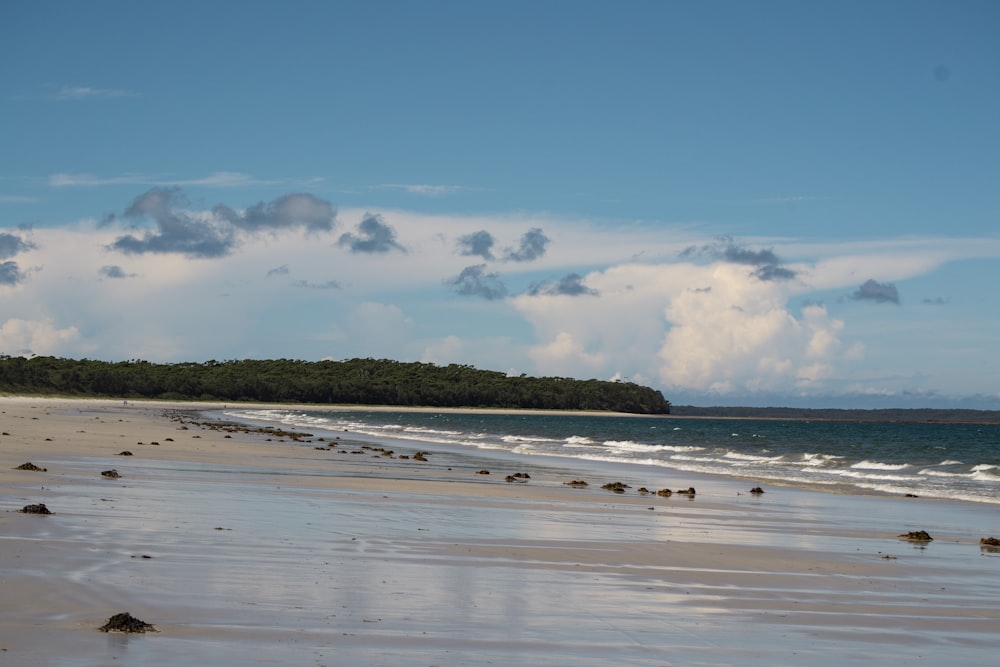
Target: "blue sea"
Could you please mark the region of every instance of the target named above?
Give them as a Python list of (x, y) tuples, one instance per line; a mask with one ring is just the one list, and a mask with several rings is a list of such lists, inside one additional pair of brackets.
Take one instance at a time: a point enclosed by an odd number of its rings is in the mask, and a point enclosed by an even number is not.
[(338, 436), (376, 441), (404, 441), (415, 449), (474, 453), (480, 456), (517, 457), (557, 457), (572, 460), (661, 467), (671, 470), (736, 478), (760, 484), (780, 484), (824, 489), (843, 493), (912, 494), (924, 497), (1000, 504), (1000, 424), (893, 423), (689, 418), (604, 415), (492, 413), (410, 411), (242, 409), (225, 411), (225, 418), (307, 431), (317, 436)]

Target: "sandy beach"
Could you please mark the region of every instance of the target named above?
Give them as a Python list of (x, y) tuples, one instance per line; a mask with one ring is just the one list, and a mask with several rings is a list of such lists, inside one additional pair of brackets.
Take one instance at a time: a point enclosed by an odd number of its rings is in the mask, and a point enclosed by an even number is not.
[[(1000, 554), (980, 549), (979, 538), (1000, 535), (996, 506), (775, 488), (754, 496), (740, 480), (646, 471), (639, 467), (564, 467), (548, 461), (511, 462), (430, 450), (424, 458), (404, 443), (392, 446), (353, 439), (350, 433), (294, 440), (286, 435), (212, 427), (210, 411), (222, 406), (4, 397), (0, 407), (0, 664), (69, 666), (144, 665), (758, 665), (864, 665), (903, 661), (965, 665), (989, 664), (1000, 647)], [(159, 630), (144, 634), (103, 633), (97, 629), (118, 612), (129, 612)], [(696, 497), (639, 495), (640, 487), (698, 488)], [(898, 534), (924, 529), (936, 539), (927, 545), (900, 540)], [(600, 488), (616, 480), (633, 487), (621, 496)], [(32, 504), (46, 504), (48, 516), (19, 511)], [(571, 488), (565, 482), (586, 478), (587, 488)], [(17, 470), (27, 461), (45, 470)]]

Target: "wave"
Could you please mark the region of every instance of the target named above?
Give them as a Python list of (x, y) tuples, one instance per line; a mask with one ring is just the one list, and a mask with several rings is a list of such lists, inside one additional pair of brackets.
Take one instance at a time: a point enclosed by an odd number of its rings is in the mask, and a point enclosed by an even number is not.
[(782, 460), (783, 456), (766, 456), (747, 454), (739, 452), (727, 451), (722, 458), (745, 462), (773, 462)]
[(635, 453), (676, 452), (687, 452), (702, 451), (706, 448), (695, 446), (655, 445), (635, 442), (633, 441), (620, 441), (608, 440), (603, 443), (603, 447), (616, 451)]
[(851, 468), (858, 469), (883, 470), (902, 470), (911, 467), (911, 465), (907, 463), (899, 464), (891, 464), (874, 461), (863, 460), (850, 466)]
[(537, 436), (513, 435), (505, 435), (501, 437), (502, 442), (515, 443), (548, 443), (563, 442), (560, 440)]
[[(872, 490), (887, 494), (911, 493), (925, 497), (959, 498), (1000, 504), (1000, 465), (991, 461), (991, 450), (949, 446), (950, 458), (930, 459), (931, 443), (914, 437), (904, 442), (905, 450), (895, 440), (891, 449), (852, 434), (822, 430), (827, 426), (794, 424), (795, 432), (787, 435), (778, 430), (749, 434), (721, 424), (714, 431), (699, 421), (697, 429), (661, 427), (660, 436), (650, 437), (649, 421), (530, 418), (493, 418), (387, 413), (266, 410), (225, 411), (231, 418), (278, 423), (286, 427), (348, 432), (355, 437), (386, 438), (484, 451), (489, 450), (527, 456), (554, 456), (569, 459), (654, 466), (668, 470), (756, 479), (763, 483), (780, 483), (831, 488)], [(905, 452), (909, 462), (886, 462), (899, 452)], [(960, 459), (985, 461), (976, 465), (964, 464)], [(657, 442), (669, 432), (668, 442)]]

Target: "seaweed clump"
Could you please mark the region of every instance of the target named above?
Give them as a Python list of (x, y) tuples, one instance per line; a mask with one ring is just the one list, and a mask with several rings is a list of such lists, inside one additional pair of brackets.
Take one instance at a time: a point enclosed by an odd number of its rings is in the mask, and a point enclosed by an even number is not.
[(929, 542), (934, 540), (924, 529), (919, 531), (914, 531), (899, 535), (899, 538), (913, 542)]
[(116, 631), (114, 632), (133, 633), (158, 632), (153, 625), (140, 620), (134, 617), (129, 612), (123, 612), (110, 617), (107, 623), (98, 629), (103, 632)]
[(28, 514), (38, 514), (47, 515), (53, 513), (48, 509), (44, 503), (40, 503), (38, 504), (32, 504), (24, 506), (20, 511), (20, 512)]

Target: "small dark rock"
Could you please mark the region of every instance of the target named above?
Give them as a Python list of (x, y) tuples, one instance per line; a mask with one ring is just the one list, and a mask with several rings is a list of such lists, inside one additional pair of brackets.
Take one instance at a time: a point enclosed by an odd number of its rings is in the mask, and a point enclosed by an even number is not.
[(759, 486), (757, 486), (750, 489), (750, 493), (754, 495), (760, 495), (764, 493), (764, 490)]
[(106, 478), (112, 479), (116, 479), (122, 476), (114, 469), (101, 472), (101, 475)]
[(993, 537), (986, 537), (980, 539), (980, 544), (981, 548), (996, 549), (1000, 548), (1000, 539)]
[(38, 504), (26, 505), (19, 512), (30, 514), (42, 514), (47, 515), (52, 513), (46, 506), (43, 502)]
[(646, 495), (647, 494), (651, 492), (645, 487), (640, 487), (637, 492), (642, 495)]
[(125, 450), (121, 452), (117, 455), (124, 456), (132, 456), (133, 454), (131, 451)]
[(573, 480), (565, 483), (568, 486), (576, 488), (583, 488), (588, 486), (588, 483), (584, 480)]
[(103, 632), (113, 631), (127, 633), (135, 633), (158, 632), (154, 626), (138, 619), (132, 616), (128, 612), (116, 614), (110, 618), (106, 624), (98, 629)]
[(525, 479), (530, 479), (530, 475), (526, 473), (523, 473), (519, 472), (512, 475), (516, 478)]
[(914, 531), (897, 536), (901, 539), (904, 539), (915, 542), (929, 542), (934, 540), (926, 531), (921, 530), (919, 531)]
[(621, 482), (614, 482), (602, 485), (602, 489), (608, 490), (616, 493), (623, 494), (627, 488), (631, 488), (630, 486)]
[(483, 469), (478, 471), (477, 474), (484, 475), (489, 475), (491, 471)]
[(663, 497), (671, 497), (673, 493), (672, 489), (666, 488), (657, 490), (656, 495)]
[(47, 472), (47, 468), (41, 468), (30, 462), (27, 462), (15, 468), (16, 470), (37, 471), (43, 472)]

